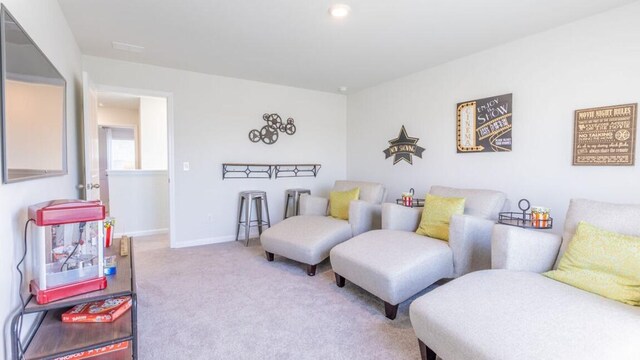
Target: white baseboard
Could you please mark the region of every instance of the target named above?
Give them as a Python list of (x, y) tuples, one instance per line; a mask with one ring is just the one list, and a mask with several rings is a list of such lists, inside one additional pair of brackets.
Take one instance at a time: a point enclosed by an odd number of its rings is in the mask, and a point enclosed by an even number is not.
[(133, 237), (136, 236), (147, 236), (154, 235), (167, 234), (169, 230), (168, 228), (165, 228), (161, 229), (157, 229), (138, 231), (127, 232), (115, 233), (113, 238), (117, 238), (122, 236), (125, 235)]
[(226, 242), (235, 241), (235, 235), (227, 235), (229, 236), (224, 236), (205, 238), (179, 242), (175, 242), (172, 244), (172, 248), (183, 248), (185, 247), (198, 246)]

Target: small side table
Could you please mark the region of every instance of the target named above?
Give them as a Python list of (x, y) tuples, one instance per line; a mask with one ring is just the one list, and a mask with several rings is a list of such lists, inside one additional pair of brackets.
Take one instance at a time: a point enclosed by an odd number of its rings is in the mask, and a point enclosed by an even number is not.
[(399, 198), (401, 199), (396, 199), (396, 204), (407, 207), (415, 208), (416, 207), (424, 207), (424, 199), (420, 199), (414, 198), (412, 201), (412, 205), (410, 206), (404, 205), (403, 199)]
[(553, 228), (553, 218), (549, 217), (548, 209), (544, 217), (538, 217), (531, 212), (526, 212), (531, 209), (530, 202), (526, 199), (521, 199), (518, 204), (518, 206), (521, 212), (500, 212), (499, 214), (498, 223), (500, 224), (525, 228), (537, 229), (541, 230)]

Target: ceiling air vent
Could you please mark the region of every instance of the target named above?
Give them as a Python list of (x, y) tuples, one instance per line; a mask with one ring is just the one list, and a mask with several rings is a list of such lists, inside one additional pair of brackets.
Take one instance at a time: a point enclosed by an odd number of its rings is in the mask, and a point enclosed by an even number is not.
[(145, 50), (143, 46), (139, 46), (126, 43), (113, 41), (112, 43), (112, 47), (117, 50), (125, 51), (135, 53), (141, 53)]

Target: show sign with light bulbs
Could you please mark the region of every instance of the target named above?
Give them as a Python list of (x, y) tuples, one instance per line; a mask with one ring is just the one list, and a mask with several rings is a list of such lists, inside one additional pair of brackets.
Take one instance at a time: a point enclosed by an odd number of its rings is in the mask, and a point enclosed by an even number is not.
[(457, 105), (457, 153), (483, 152), (509, 152), (512, 148), (512, 94), (506, 94), (497, 96), (459, 103)]

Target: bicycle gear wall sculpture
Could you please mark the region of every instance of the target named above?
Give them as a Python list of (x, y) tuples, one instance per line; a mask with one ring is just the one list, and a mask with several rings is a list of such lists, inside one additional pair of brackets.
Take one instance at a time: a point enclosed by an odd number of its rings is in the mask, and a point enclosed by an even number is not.
[(248, 135), (251, 142), (256, 143), (260, 141), (268, 145), (273, 144), (278, 140), (280, 132), (285, 133), (288, 135), (293, 135), (296, 131), (293, 118), (288, 118), (285, 124), (281, 117), (276, 113), (271, 114), (265, 113), (262, 119), (268, 124), (263, 126), (260, 130), (256, 129), (251, 130)]

